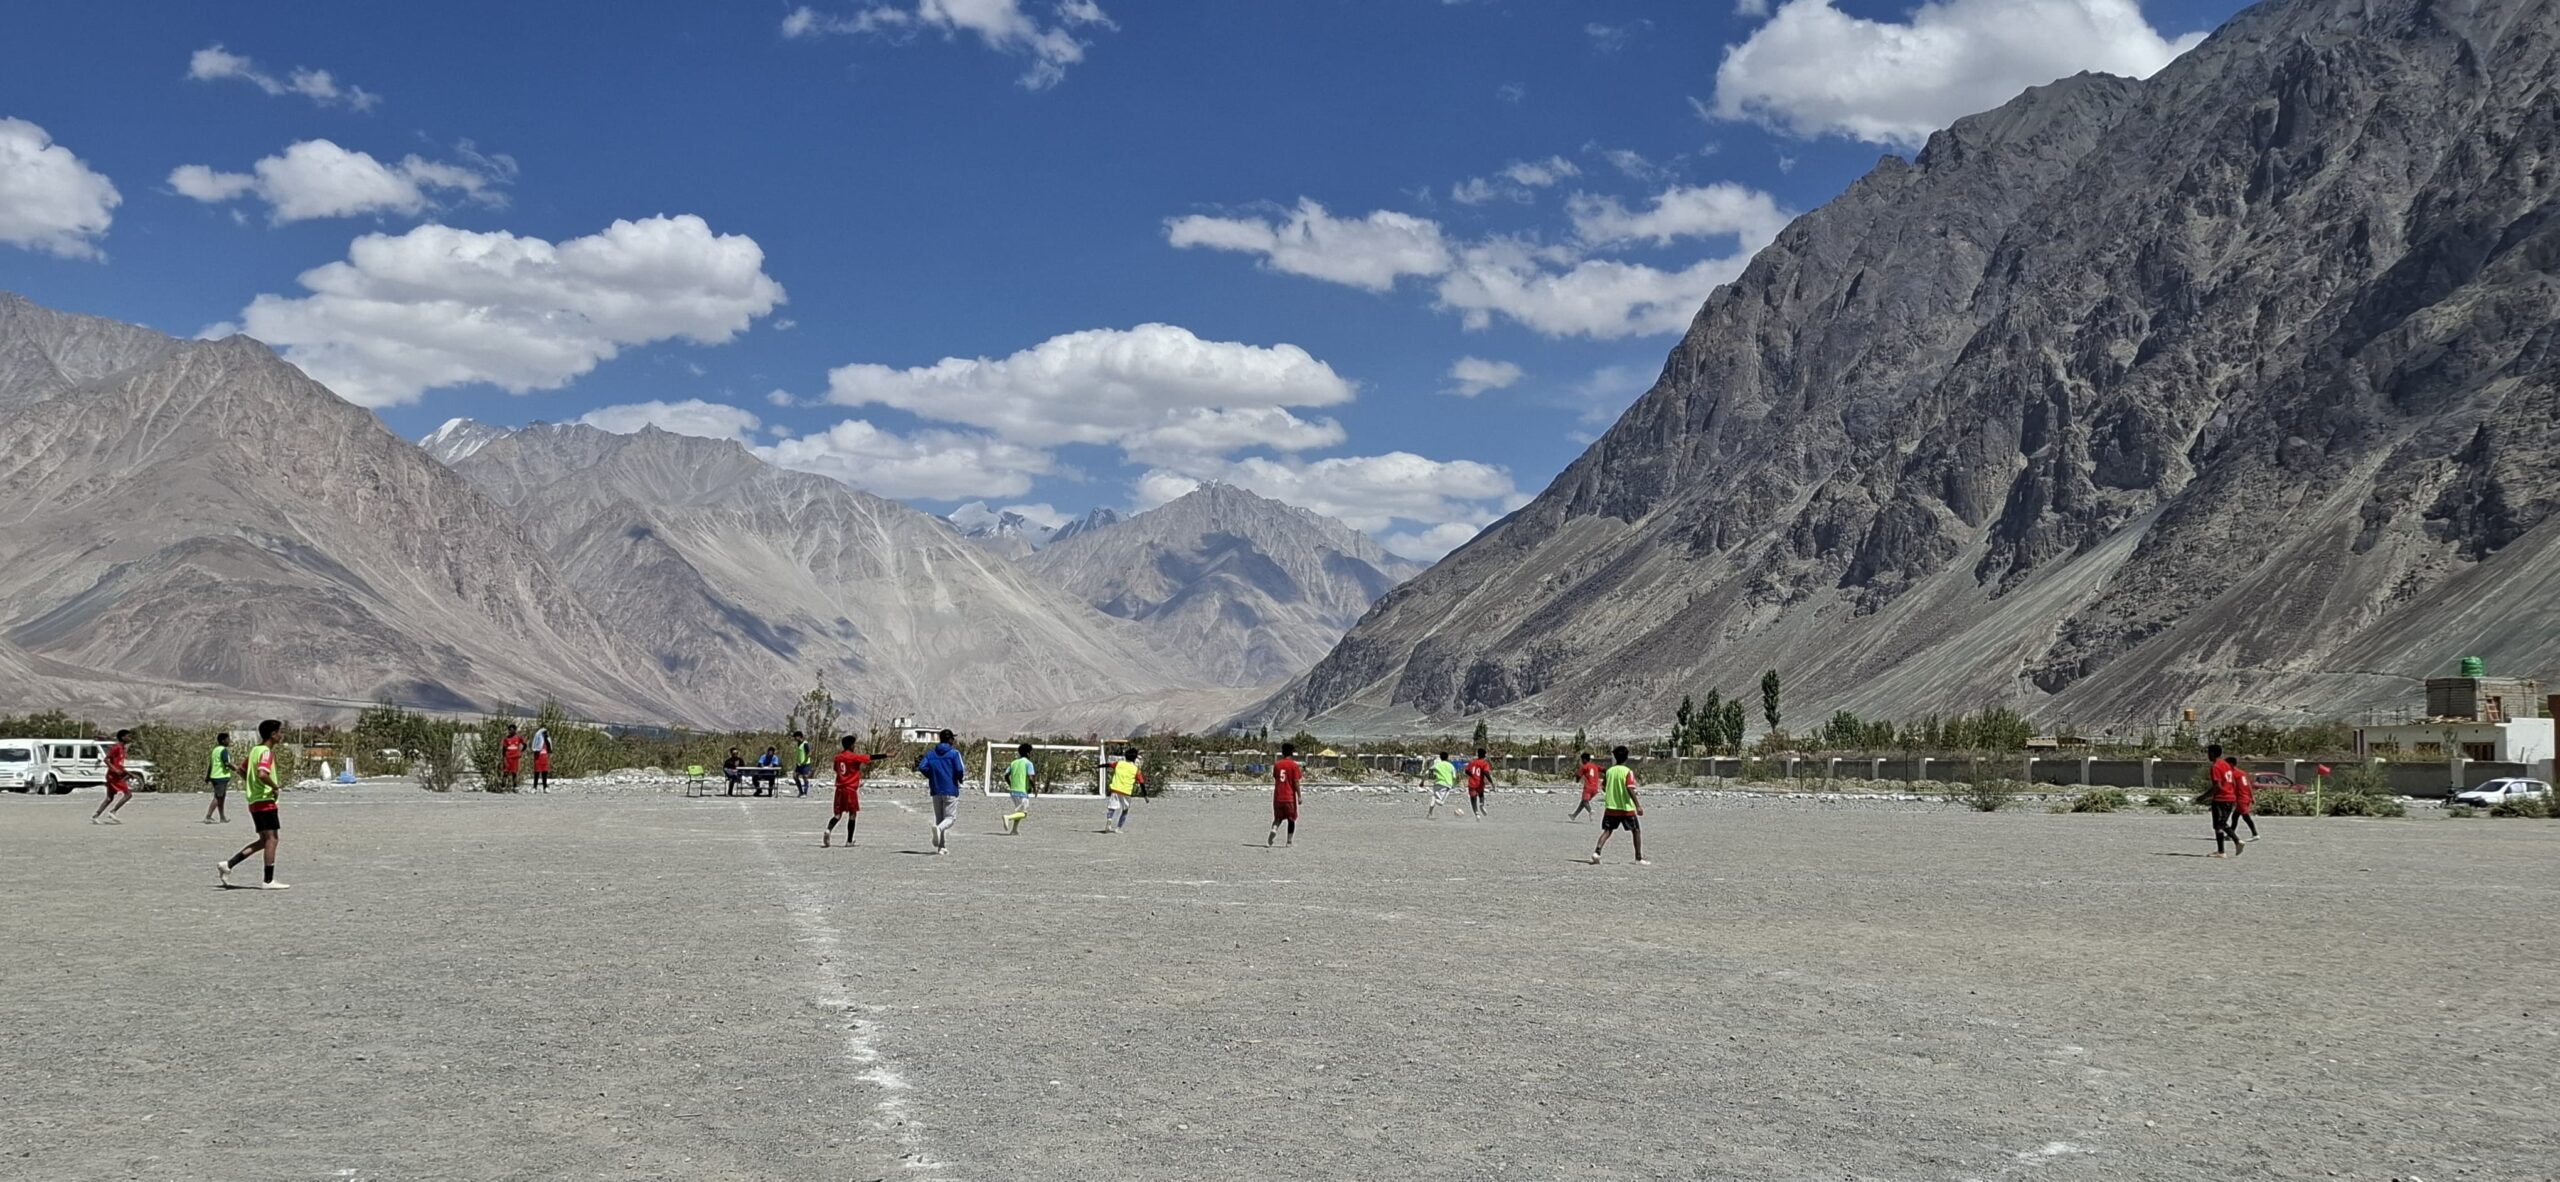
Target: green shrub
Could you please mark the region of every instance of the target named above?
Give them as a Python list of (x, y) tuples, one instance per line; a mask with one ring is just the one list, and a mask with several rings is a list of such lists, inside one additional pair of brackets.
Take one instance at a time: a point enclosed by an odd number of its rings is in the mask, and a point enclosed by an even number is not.
[(2554, 813), (2547, 799), (2536, 797), (2505, 799), (2490, 808), (2489, 815), (2498, 818), (2550, 819)]
[(2104, 787), (2086, 790), (2075, 796), (2071, 802), (2069, 811), (2076, 813), (2108, 813), (2131, 807), (2132, 803), (2128, 794), (2120, 788)]
[(2326, 796), (2325, 810), (2329, 816), (2392, 817), (2406, 816), (2405, 804), (2391, 791), (2387, 779), (2378, 768), (2369, 763), (2350, 768)]
[(2173, 792), (2152, 792), (2145, 801), (2149, 806), (2171, 815), (2183, 815), (2193, 811), (2189, 793)]
[(1958, 797), (1974, 810), (1984, 812), (1996, 812), (2014, 802), (2022, 787), (2016, 780), (1993, 779), (1970, 783), (1959, 792)]
[(2260, 815), (2286, 817), (2305, 817), (2314, 815), (2313, 798), (2309, 792), (2296, 792), (2288, 790), (2257, 793), (2253, 801), (2253, 811)]
[(2447, 816), (2451, 819), (2465, 819), (2477, 817), (2478, 813), (2473, 807), (2466, 805), (2456, 805), (2449, 808)]

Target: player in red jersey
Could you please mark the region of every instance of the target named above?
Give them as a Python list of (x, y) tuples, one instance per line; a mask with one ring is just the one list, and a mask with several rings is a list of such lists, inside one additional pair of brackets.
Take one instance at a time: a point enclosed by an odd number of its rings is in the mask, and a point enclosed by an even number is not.
[(518, 785), (522, 758), (527, 744), (514, 724), (509, 724), (501, 745), (503, 780), (507, 790), (514, 790)]
[(847, 849), (855, 845), (855, 832), (860, 806), (860, 788), (867, 764), (877, 757), (856, 752), (857, 736), (845, 735), (842, 739), (842, 749), (834, 759), (835, 787), (833, 811), (822, 839), (822, 848), (830, 845), (837, 820), (842, 819), (845, 823)]
[(1298, 815), (1303, 768), (1295, 759), (1295, 744), (1283, 742), (1280, 756), (1273, 766), (1274, 790), (1272, 827), (1266, 838), (1267, 847), (1281, 836), (1282, 828), (1286, 824), (1288, 846), (1293, 844)]
[(1601, 792), (1604, 770), (1589, 752), (1582, 752), (1579, 772), (1582, 785), (1580, 802), (1567, 819), (1575, 820), (1590, 812), (1594, 802)]
[(1474, 757), (1464, 768), (1471, 814), (1481, 820), (1487, 815), (1486, 798), (1493, 770), (1484, 748), (1477, 748)]
[(113, 741), (106, 746), (104, 753), (106, 782), (105, 786), (106, 796), (92, 817), (92, 823), (121, 824), (117, 814), (132, 795), (129, 773), (126, 766), (127, 747), (131, 734), (131, 730), (118, 730)]
[[(2216, 844), (2215, 858), (2245, 854), (2246, 842), (2238, 836), (2235, 820), (2241, 794), (2248, 780), (2248, 774), (2237, 766), (2236, 762), (2226, 757), (2218, 744), (2208, 746), (2210, 787), (2209, 797), (2212, 823)], [(2231, 855), (2224, 852), (2226, 838), (2232, 847)]]

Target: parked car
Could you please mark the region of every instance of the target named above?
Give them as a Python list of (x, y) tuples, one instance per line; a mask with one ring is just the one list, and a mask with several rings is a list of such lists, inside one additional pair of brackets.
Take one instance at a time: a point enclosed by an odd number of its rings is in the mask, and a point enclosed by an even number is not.
[(2307, 786), (2281, 773), (2269, 772), (2252, 773), (2251, 779), (2254, 792), (2292, 791), (2297, 792), (2307, 791)]
[(2530, 798), (2550, 799), (2553, 791), (2551, 785), (2537, 780), (2518, 778), (2504, 778), (2488, 781), (2479, 786), (2454, 794), (2451, 804), (2488, 808), (2507, 801), (2518, 801)]
[[(83, 787), (103, 787), (106, 781), (105, 743), (95, 740), (31, 739), (0, 738), (0, 790), (57, 794)], [(134, 789), (142, 790), (156, 787), (156, 769), (150, 761), (128, 758), (126, 767)]]

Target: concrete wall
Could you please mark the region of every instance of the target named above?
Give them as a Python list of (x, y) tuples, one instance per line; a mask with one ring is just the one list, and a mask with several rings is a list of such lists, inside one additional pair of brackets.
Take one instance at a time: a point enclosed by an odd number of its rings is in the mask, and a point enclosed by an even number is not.
[[(1645, 781), (1666, 787), (1692, 779), (1816, 783), (1828, 779), (1959, 782), (2011, 779), (2047, 786), (2108, 786), (2135, 790), (2172, 791), (2194, 785), (2207, 767), (2203, 759), (2106, 758), (2022, 754), (1998, 757), (1944, 756), (1845, 757), (1809, 756), (1796, 759), (1688, 758), (1638, 757), (1632, 761)], [(2387, 784), (2398, 794), (2438, 799), (2498, 777), (2536, 775), (2536, 765), (2517, 762), (2427, 760), (2377, 763)], [(1574, 782), (1578, 761), (1574, 756), (1517, 756), (1492, 759), (1498, 771), (1517, 771), (1524, 785), (1565, 785)], [(1385, 755), (1306, 758), (1317, 776), (1364, 768), (1369, 775), (1417, 777), (1423, 765), (1420, 758)], [(2242, 760), (2248, 771), (2282, 773), (2304, 784), (2312, 783), (2321, 760)], [(1236, 770), (1266, 765), (1271, 757), (1239, 755), (1231, 759)], [(2332, 787), (2355, 763), (2340, 759), (2332, 763)]]

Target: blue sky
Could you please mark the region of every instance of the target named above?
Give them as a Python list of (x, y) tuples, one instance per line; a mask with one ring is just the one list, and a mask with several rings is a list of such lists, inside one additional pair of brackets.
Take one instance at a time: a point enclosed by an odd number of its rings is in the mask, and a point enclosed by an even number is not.
[(641, 424), (741, 438), (770, 456), (942, 512), (975, 500), (1050, 517), (1159, 502), (1201, 479), (1223, 479), (1344, 518), (1410, 555), (1433, 557), (1538, 490), (1648, 384), (1700, 299), (1785, 222), (1950, 119), (2067, 72), (2155, 70), (2236, 6), (2120, 0), (1955, 0), (1945, 5), (1514, 0), (852, 0), (834, 3), (28, 5), (10, 19), (23, 51), (0, 79), (0, 289), (180, 334), (250, 330), (412, 439), (451, 417)]

